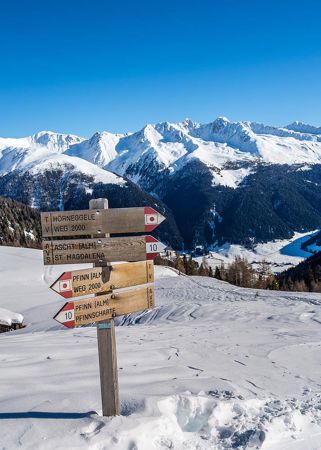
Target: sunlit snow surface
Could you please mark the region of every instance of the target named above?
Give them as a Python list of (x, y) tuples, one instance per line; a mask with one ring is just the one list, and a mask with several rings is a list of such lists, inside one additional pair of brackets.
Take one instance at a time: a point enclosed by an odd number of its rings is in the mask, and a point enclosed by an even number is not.
[[(286, 239), (270, 241), (265, 243), (258, 243), (251, 249), (245, 247), (240, 245), (227, 243), (221, 246), (213, 246), (210, 252), (205, 257), (208, 265), (215, 269), (215, 267), (220, 267), (222, 263), (226, 265), (234, 261), (235, 257), (239, 256), (246, 259), (254, 268), (258, 268), (263, 261), (267, 263), (271, 272), (275, 273), (279, 273), (292, 267), (298, 264), (315, 253), (321, 251), (321, 247), (316, 244), (312, 244), (306, 248), (308, 251), (304, 250), (301, 246), (312, 237), (319, 233), (319, 230), (316, 230), (304, 233), (295, 232), (291, 239)], [(194, 258), (200, 265), (203, 261), (203, 256), (199, 256)]]
[(41, 251), (0, 247), (0, 306), (22, 313), (28, 326), (22, 331), (0, 334), (0, 449), (79, 449), (142, 450), (185, 449), (192, 450), (239, 449), (308, 450), (321, 449), (321, 295), (262, 291), (238, 288), (213, 279), (178, 275), (168, 268), (156, 268), (156, 309), (119, 320), (124, 326), (116, 328), (122, 416), (110, 419), (101, 417), (96, 334), (95, 328), (65, 329), (50, 318), (63, 304), (58, 295), (50, 291), (48, 285), (64, 270), (64, 266), (48, 267), (43, 273)]

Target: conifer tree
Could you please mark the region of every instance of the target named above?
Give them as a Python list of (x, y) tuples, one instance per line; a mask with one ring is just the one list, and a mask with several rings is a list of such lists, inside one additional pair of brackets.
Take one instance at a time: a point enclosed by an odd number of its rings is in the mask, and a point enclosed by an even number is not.
[(219, 280), (222, 280), (221, 272), (218, 266), (217, 265), (215, 269), (214, 278), (215, 278)]

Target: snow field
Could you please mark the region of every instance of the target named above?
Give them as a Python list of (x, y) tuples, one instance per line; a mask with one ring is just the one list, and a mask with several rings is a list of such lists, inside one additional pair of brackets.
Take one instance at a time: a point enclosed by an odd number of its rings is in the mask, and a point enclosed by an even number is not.
[[(270, 272), (278, 273), (283, 271), (298, 264), (305, 259), (313, 255), (312, 254), (321, 250), (321, 248), (315, 244), (308, 247), (309, 252), (302, 249), (301, 245), (319, 232), (319, 229), (305, 233), (295, 232), (291, 239), (278, 240), (256, 244), (253, 249), (246, 248), (240, 245), (227, 243), (221, 246), (213, 246), (210, 252), (206, 257), (207, 264), (214, 269), (223, 263), (228, 264), (234, 261), (235, 257), (238, 256), (245, 258), (252, 264), (254, 268), (258, 267), (260, 262), (264, 261), (269, 264)], [(203, 256), (194, 258), (200, 265), (203, 261)]]
[(101, 412), (96, 333), (95, 327), (66, 330), (50, 318), (65, 303), (47, 287), (65, 268), (49, 266), (43, 274), (41, 251), (0, 247), (0, 305), (23, 313), (29, 326), (23, 330), (2, 334), (0, 338), (0, 449), (90, 449), (141, 450), (166, 449), (211, 450), (260, 448), (264, 450), (315, 450), (321, 448), (321, 404), (320, 385), (321, 349), (321, 294), (272, 292), (238, 288), (210, 278), (184, 276), (164, 267), (156, 267), (156, 308), (152, 311), (139, 313), (119, 319), (116, 331), (120, 390), (122, 415), (115, 418), (102, 418)]

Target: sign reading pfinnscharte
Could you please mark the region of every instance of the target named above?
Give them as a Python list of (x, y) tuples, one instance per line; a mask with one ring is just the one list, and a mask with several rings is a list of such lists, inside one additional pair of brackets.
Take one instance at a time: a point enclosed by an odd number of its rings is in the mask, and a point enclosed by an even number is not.
[(154, 306), (154, 288), (150, 286), (128, 291), (124, 291), (95, 297), (66, 303), (63, 307), (54, 317), (54, 319), (68, 328), (72, 328), (106, 320), (119, 316), (147, 309), (152, 309)]

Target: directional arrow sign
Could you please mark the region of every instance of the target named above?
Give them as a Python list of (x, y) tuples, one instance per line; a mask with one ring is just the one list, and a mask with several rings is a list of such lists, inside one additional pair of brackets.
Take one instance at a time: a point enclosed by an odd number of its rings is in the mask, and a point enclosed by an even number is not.
[(46, 212), (41, 214), (42, 233), (43, 237), (74, 236), (79, 236), (110, 233), (113, 234), (120, 234), (142, 232), (149, 232), (153, 230), (166, 219), (151, 207), (137, 207), (135, 208), (122, 208), (72, 211), (59, 212)]
[(139, 262), (117, 264), (110, 266), (66, 272), (64, 272), (52, 285), (50, 288), (65, 298), (69, 298), (104, 292), (116, 289), (150, 283), (154, 282), (154, 272), (153, 261), (141, 261)]
[(43, 241), (44, 261), (44, 265), (72, 264), (83, 263), (94, 263), (122, 261), (141, 261), (154, 259), (159, 253), (165, 249), (165, 245), (160, 242), (152, 236), (134, 236), (132, 237), (103, 238), (87, 239), (59, 240), (49, 241)]
[(152, 309), (154, 306), (154, 291), (153, 287), (145, 287), (133, 290), (104, 295), (82, 300), (69, 302), (65, 304), (61, 310), (54, 316), (54, 319), (68, 328), (72, 328), (80, 326), (110, 319), (114, 317), (135, 312), (146, 309)]

